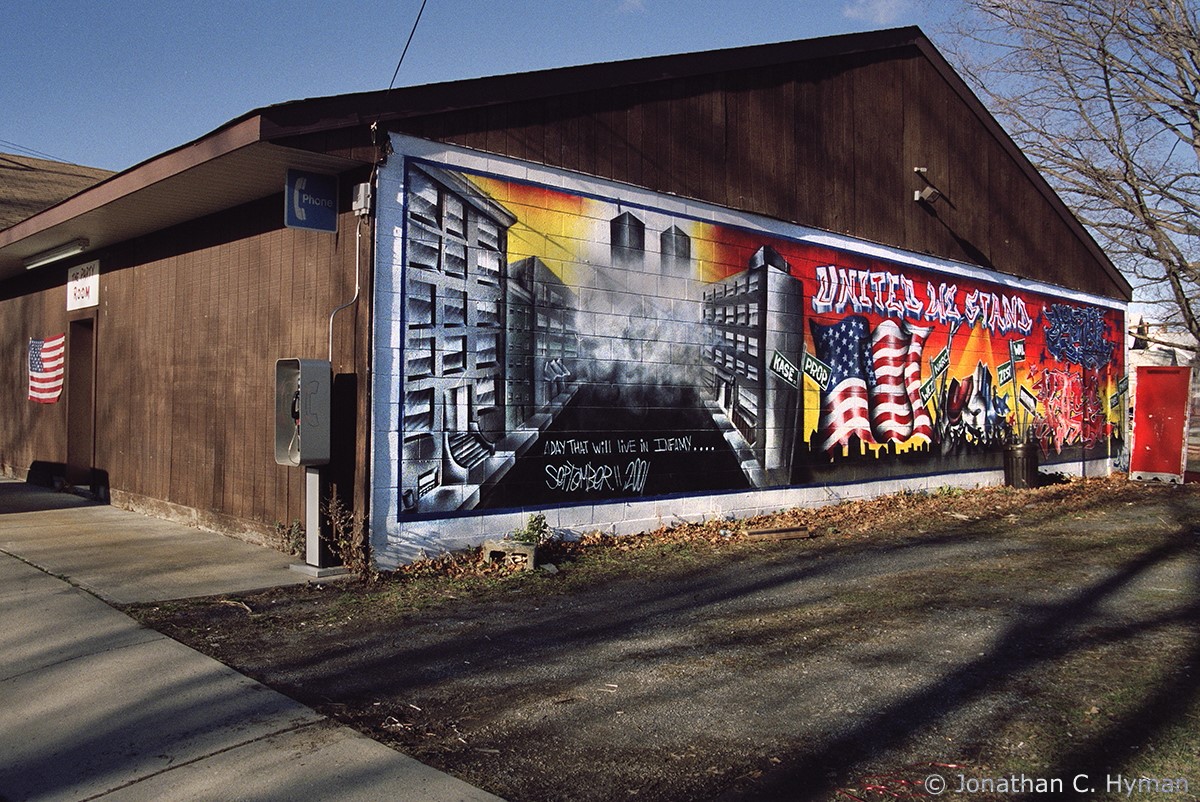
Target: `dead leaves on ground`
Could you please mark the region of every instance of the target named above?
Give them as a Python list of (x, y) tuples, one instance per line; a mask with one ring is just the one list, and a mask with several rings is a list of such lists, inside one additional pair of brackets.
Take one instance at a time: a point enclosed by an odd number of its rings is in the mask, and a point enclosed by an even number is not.
[[(1130, 497), (1130, 503), (1162, 489), (1126, 481), (1122, 473), (1110, 477), (1072, 480), (1041, 489), (1021, 490), (998, 486), (965, 490), (947, 487), (928, 491), (899, 493), (865, 500), (844, 501), (817, 507), (799, 507), (737, 520), (719, 518), (698, 522), (679, 521), (642, 534), (620, 535), (598, 532), (585, 533), (576, 539), (555, 539), (539, 548), (539, 564), (563, 565), (587, 556), (615, 556), (644, 554), (653, 550), (720, 549), (747, 544), (747, 530), (774, 528), (807, 529), (813, 537), (852, 538), (880, 538), (900, 532), (924, 532), (939, 525), (950, 527), (981, 520), (1009, 519), (1038, 505), (1052, 503), (1066, 511), (1085, 510), (1101, 498), (1110, 502), (1114, 494)], [(390, 576), (399, 581), (433, 577), (455, 579), (479, 577), (498, 578), (527, 572), (503, 562), (487, 562), (479, 548), (423, 559), (396, 569)]]

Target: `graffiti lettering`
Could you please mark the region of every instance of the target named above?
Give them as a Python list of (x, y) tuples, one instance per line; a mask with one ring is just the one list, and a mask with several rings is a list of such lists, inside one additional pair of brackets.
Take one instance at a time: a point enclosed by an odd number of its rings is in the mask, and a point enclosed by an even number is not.
[(957, 299), (958, 290), (957, 285), (948, 285), (944, 282), (939, 284), (936, 290), (933, 282), (927, 282), (927, 289), (928, 304), (924, 316), (925, 320), (945, 324), (953, 322), (961, 322), (962, 314), (958, 308)]
[(1036, 373), (1034, 377), (1034, 388), (1045, 412), (1038, 420), (1034, 431), (1046, 452), (1052, 447), (1060, 454), (1063, 447), (1080, 441), (1082, 432), (1082, 384), (1080, 375), (1068, 371), (1049, 370)]
[(1033, 321), (1022, 298), (1010, 296), (1003, 296), (974, 289), (965, 299), (965, 310), (967, 322), (972, 327), (981, 326), (995, 332), (1005, 334), (1016, 331), (1026, 334), (1032, 333)]
[(1046, 322), (1045, 346), (1056, 359), (1073, 363), (1091, 369), (1096, 369), (1108, 364), (1112, 360), (1115, 344), (1110, 338), (1109, 327), (1105, 320), (1102, 310), (1092, 307), (1076, 307), (1064, 304), (1053, 304), (1043, 309), (1043, 316)]
[(653, 443), (653, 450), (656, 452), (672, 452), (693, 451), (692, 436), (685, 437), (659, 438), (654, 438)]
[(900, 280), (903, 291), (905, 311), (906, 315), (914, 319), (920, 319), (924, 310), (922, 302), (917, 298), (913, 283), (911, 280), (901, 275)]
[(828, 265), (816, 268), (818, 291), (812, 300), (813, 310), (818, 313), (845, 312), (848, 307), (856, 313), (862, 313), (874, 311), (886, 316), (899, 318), (910, 317), (919, 319), (924, 309), (924, 304), (916, 295), (912, 281), (903, 275), (887, 271), (866, 271)]
[(852, 312), (858, 314), (873, 312), (887, 317), (921, 319), (943, 324), (966, 321), (973, 327), (980, 326), (999, 333), (1019, 332), (1027, 334), (1033, 330), (1033, 321), (1023, 298), (976, 290), (967, 295), (960, 309), (957, 284), (926, 282), (926, 302), (918, 298), (913, 281), (903, 274), (886, 271), (872, 271), (826, 265), (816, 268), (818, 287), (812, 301), (813, 311), (820, 314)]
[(636, 459), (622, 467), (604, 464), (597, 465), (590, 462), (580, 466), (570, 462), (557, 466), (549, 465), (545, 467), (547, 487), (553, 490), (567, 492), (599, 493), (615, 491), (629, 492), (640, 494), (644, 489), (649, 474), (649, 464), (646, 460)]
[(826, 313), (836, 309), (839, 313), (844, 312), (847, 304), (853, 304), (855, 311), (861, 311), (859, 299), (854, 295), (853, 288), (858, 271), (829, 265), (817, 268), (818, 291), (811, 301), (815, 312)]
[(1085, 371), (1083, 382), (1082, 437), (1085, 448), (1093, 448), (1105, 441), (1113, 431), (1112, 425), (1109, 421), (1105, 407), (1100, 375), (1094, 371)]

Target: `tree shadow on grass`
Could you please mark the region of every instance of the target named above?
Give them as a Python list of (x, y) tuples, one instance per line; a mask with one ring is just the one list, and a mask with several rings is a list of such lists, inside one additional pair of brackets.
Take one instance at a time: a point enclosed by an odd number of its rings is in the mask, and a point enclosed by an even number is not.
[[(1194, 668), (1200, 663), (1200, 638), (1195, 630), (1200, 617), (1200, 564), (1197, 560), (1197, 530), (1187, 529), (1130, 560), (1111, 573), (1060, 602), (1026, 608), (1022, 618), (1004, 631), (987, 652), (958, 666), (953, 672), (903, 699), (861, 718), (852, 728), (813, 751), (791, 757), (759, 779), (728, 788), (721, 799), (826, 799), (852, 777), (852, 770), (891, 749), (904, 746), (914, 732), (935, 726), (1018, 675), (1033, 675), (1088, 648), (1104, 645), (1126, 645), (1131, 652), (1140, 648), (1137, 639), (1168, 627), (1191, 627), (1189, 642), (1173, 668), (1164, 666), (1161, 685), (1092, 736), (1072, 739), (1037, 776), (1062, 779), (1065, 797), (1090, 798), (1106, 790), (1106, 778), (1118, 775), (1139, 750), (1166, 730), (1184, 725), (1200, 697), (1200, 678)], [(1155, 569), (1179, 558), (1189, 558), (1191, 587), (1184, 588), (1184, 601), (1169, 611), (1116, 626), (1094, 627), (1101, 606), (1117, 602), (1119, 596)], [(1003, 794), (1004, 799), (1036, 799), (1040, 794), (1020, 792)], [(1185, 776), (1191, 765), (1178, 766), (1172, 777)], [(1008, 775), (1002, 766), (994, 766), (989, 776)], [(930, 755), (931, 762), (947, 759), (945, 755)], [(1189, 778), (1200, 787), (1200, 775)], [(1004, 719), (1005, 710), (995, 716)]]

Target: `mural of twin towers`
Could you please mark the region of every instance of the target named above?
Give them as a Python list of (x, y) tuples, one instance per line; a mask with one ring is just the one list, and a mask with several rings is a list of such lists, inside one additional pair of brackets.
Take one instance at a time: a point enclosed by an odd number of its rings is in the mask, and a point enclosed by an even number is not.
[(647, 230), (646, 218), (667, 216), (598, 201), (608, 218), (593, 220), (585, 233), (566, 231), (531, 207), (499, 201), (461, 173), (410, 161), (406, 175), (405, 228), (401, 247), (405, 278), (401, 482), (402, 516), (542, 503), (587, 501), (712, 490), (733, 490), (789, 483), (801, 422), (801, 397), (796, 380), (769, 368), (773, 354), (797, 363), (803, 350), (802, 285), (776, 250), (763, 245), (742, 268), (720, 277), (700, 277), (691, 236), (668, 220), (660, 230)]

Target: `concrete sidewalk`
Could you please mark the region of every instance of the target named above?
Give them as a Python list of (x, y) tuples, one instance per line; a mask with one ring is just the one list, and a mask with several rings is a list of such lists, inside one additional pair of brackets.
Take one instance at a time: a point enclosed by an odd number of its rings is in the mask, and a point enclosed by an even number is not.
[(497, 798), (369, 739), (179, 643), (146, 628), (101, 601), (134, 602), (236, 592), (307, 580), (289, 568), (289, 559), (270, 550), (16, 482), (0, 482), (0, 701), (0, 800), (253, 800), (332, 799), (481, 800)]

